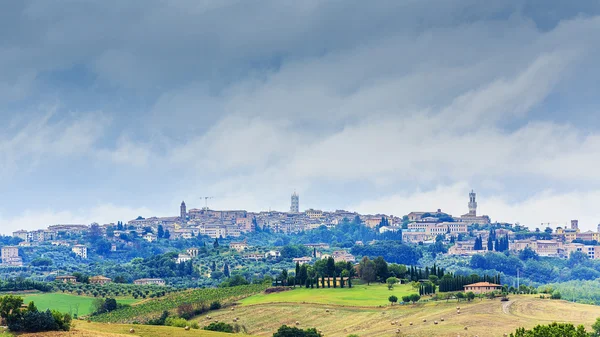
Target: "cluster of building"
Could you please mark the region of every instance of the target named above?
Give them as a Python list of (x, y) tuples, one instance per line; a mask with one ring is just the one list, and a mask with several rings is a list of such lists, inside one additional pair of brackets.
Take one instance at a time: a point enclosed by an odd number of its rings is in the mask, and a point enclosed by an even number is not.
[[(357, 213), (343, 210), (337, 210), (333, 212), (312, 209), (308, 209), (303, 212), (299, 212), (299, 195), (294, 192), (291, 197), (291, 204), (289, 212), (272, 211), (250, 212), (243, 210), (214, 210), (204, 207), (200, 209), (194, 208), (188, 210), (185, 202), (180, 203), (180, 216), (140, 218), (129, 221), (126, 228), (121, 231), (129, 235), (134, 230), (137, 235), (151, 242), (157, 240), (158, 226), (162, 227), (164, 231), (169, 231), (169, 239), (175, 239), (182, 238), (187, 239), (202, 235), (208, 236), (212, 238), (237, 237), (244, 233), (267, 229), (273, 232), (290, 233), (296, 233), (317, 228), (321, 226), (331, 227), (339, 225), (345, 219), (352, 220), (358, 216), (365, 225), (374, 228), (381, 224), (382, 218), (386, 218), (391, 227), (396, 229), (383, 228), (383, 231), (399, 229), (402, 222), (402, 218), (384, 215), (361, 215)], [(151, 233), (142, 234), (146, 228), (152, 229)], [(115, 237), (119, 237), (120, 231), (115, 231)], [(115, 224), (108, 224), (103, 227), (111, 226)]]
[[(568, 258), (572, 252), (580, 252), (585, 254), (591, 259), (600, 259), (600, 247), (597, 242), (600, 242), (600, 225), (597, 232), (589, 231), (581, 232), (579, 228), (579, 224), (578, 220), (571, 220), (571, 228), (565, 228), (559, 227), (551, 233), (551, 239), (541, 240), (535, 238), (535, 232), (531, 233), (532, 238), (522, 239), (515, 239), (515, 232), (505, 229), (495, 229), (496, 236), (508, 236), (509, 240), (509, 249), (514, 252), (518, 252), (529, 249), (543, 257)], [(487, 252), (487, 245), (484, 244), (481, 250), (475, 250), (475, 240), (468, 240), (466, 241), (458, 241), (448, 250), (448, 254), (455, 255), (471, 255)], [(490, 231), (473, 231), (473, 237), (481, 237), (486, 243)]]
[[(158, 278), (144, 278), (142, 279), (138, 279), (133, 282), (136, 285), (157, 285), (164, 286), (166, 282), (162, 279)], [(112, 279), (101, 275), (96, 275), (98, 276), (93, 276), (89, 278), (89, 283), (92, 284), (104, 285), (112, 282)], [(69, 283), (74, 284), (78, 283), (76, 277), (72, 275), (62, 275), (60, 276), (56, 276), (55, 280), (62, 283)]]
[(472, 190), (469, 194), (469, 201), (468, 206), (469, 212), (459, 217), (454, 217), (448, 214), (444, 213), (439, 209), (433, 212), (412, 212), (407, 215), (409, 221), (408, 228), (402, 231), (402, 237), (403, 241), (411, 243), (430, 243), (434, 242), (437, 236), (441, 235), (445, 237), (456, 236), (459, 234), (465, 234), (469, 232), (468, 225), (475, 224), (485, 225), (491, 223), (490, 217), (486, 215), (480, 216), (477, 215), (477, 210), (476, 193)]

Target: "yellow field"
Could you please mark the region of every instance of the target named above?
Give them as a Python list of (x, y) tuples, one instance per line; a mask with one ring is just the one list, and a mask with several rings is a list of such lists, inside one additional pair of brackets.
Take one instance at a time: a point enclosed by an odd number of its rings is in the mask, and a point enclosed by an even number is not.
[[(206, 315), (194, 318), (203, 326), (215, 320), (231, 323), (238, 317), (237, 323), (246, 328), (249, 334), (256, 336), (270, 336), (283, 324), (295, 326), (297, 321), (300, 328), (314, 327), (322, 331), (326, 337), (345, 337), (350, 334), (356, 334), (363, 337), (393, 336), (418, 337), (439, 336), (444, 337), (469, 336), (494, 337), (513, 332), (519, 327), (530, 328), (538, 324), (547, 324), (555, 321), (585, 325), (588, 330), (600, 315), (600, 307), (546, 299), (540, 299), (534, 296), (512, 296), (508, 302), (502, 302), (498, 299), (492, 300), (476, 300), (472, 302), (439, 301), (412, 305), (400, 305), (381, 307), (359, 307), (314, 303), (266, 303), (236, 306), (233, 311), (229, 308), (209, 313), (211, 320), (207, 319)], [(146, 337), (174, 336), (209, 337), (224, 337), (233, 335), (196, 330), (186, 331), (182, 328), (136, 325), (92, 323), (77, 320), (73, 331), (64, 333), (49, 333), (22, 335), (30, 337), (64, 337), (68, 336), (89, 337), (141, 336)], [(135, 330), (134, 335), (128, 332), (132, 326)], [(460, 315), (455, 309), (460, 305)]]
[[(223, 310), (211, 314), (212, 318), (226, 322), (232, 322), (233, 318), (239, 318), (238, 324), (244, 325), (249, 333), (260, 336), (271, 336), (276, 329), (283, 324), (294, 325), (298, 321), (303, 328), (314, 327), (323, 331), (326, 337), (345, 337), (349, 334), (357, 334), (361, 336), (396, 336), (396, 330), (401, 330), (399, 336), (412, 336), (416, 337), (435, 336), (451, 337), (462, 336), (484, 336), (488, 337), (501, 336), (505, 333), (514, 332), (519, 326), (530, 328), (538, 324), (547, 324), (555, 321), (582, 324), (589, 330), (591, 325), (600, 315), (600, 307), (546, 299), (544, 300), (531, 296), (513, 296), (509, 302), (502, 302), (498, 300), (477, 300), (473, 302), (430, 302), (425, 304), (397, 306), (384, 308), (358, 308), (331, 305), (294, 303), (295, 304), (275, 303), (237, 306), (234, 311)], [(455, 309), (460, 304), (460, 315)], [(400, 325), (392, 325), (396, 320)], [(436, 326), (433, 321), (439, 321)]]
[[(23, 334), (18, 336), (35, 337), (121, 337), (125, 336), (154, 337), (176, 336), (203, 337), (230, 337), (234, 335), (230, 334), (208, 331), (191, 329), (187, 331), (182, 328), (169, 327), (163, 326), (134, 325), (95, 323), (88, 323), (84, 321), (75, 321), (75, 325), (70, 332), (48, 332), (32, 334)], [(130, 327), (134, 329), (134, 333), (129, 332)]]

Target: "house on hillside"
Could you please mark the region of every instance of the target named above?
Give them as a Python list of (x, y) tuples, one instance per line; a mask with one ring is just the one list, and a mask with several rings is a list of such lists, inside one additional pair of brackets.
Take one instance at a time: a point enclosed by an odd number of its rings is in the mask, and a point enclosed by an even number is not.
[(480, 282), (476, 283), (467, 285), (464, 286), (464, 291), (467, 292), (472, 292), (476, 294), (480, 294), (492, 292), (498, 290), (499, 290), (503, 287), (501, 285), (495, 284), (488, 282)]
[(99, 276), (94, 276), (89, 278), (89, 283), (92, 284), (98, 284), (103, 285), (111, 282), (112, 281), (110, 278), (102, 276), (103, 275), (97, 275)]
[(138, 279), (134, 281), (134, 284), (137, 285), (158, 285), (163, 286), (165, 285), (165, 281), (163, 279), (157, 278), (144, 278), (142, 279)]
[(55, 279), (56, 281), (64, 283), (77, 283), (76, 281), (76, 277), (71, 275), (66, 275), (64, 276), (57, 276)]

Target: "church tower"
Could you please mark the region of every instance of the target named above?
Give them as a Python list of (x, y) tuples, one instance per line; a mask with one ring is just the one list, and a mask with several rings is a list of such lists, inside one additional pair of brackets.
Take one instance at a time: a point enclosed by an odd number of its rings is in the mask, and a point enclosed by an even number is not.
[(290, 213), (299, 213), (299, 195), (295, 192), (294, 192), (291, 197), (291, 200)]
[(180, 208), (180, 217), (182, 222), (185, 222), (186, 220), (187, 211), (186, 210), (186, 205), (184, 201), (182, 201)]
[(472, 190), (469, 194), (469, 204), (468, 202), (469, 214), (471, 216), (476, 216), (477, 203), (476, 200), (476, 193)]

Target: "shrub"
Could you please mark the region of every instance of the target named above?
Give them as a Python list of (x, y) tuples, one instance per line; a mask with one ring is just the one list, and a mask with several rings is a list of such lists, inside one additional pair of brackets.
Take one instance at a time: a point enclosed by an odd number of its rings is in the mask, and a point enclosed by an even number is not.
[(273, 337), (321, 337), (324, 336), (314, 328), (310, 328), (305, 330), (300, 329), (296, 327), (289, 327), (284, 325), (279, 328), (277, 332), (273, 334)]
[(554, 291), (551, 296), (551, 299), (561, 299), (561, 297), (562, 297), (560, 292), (558, 291)]
[(178, 316), (179, 316), (187, 320), (191, 318), (194, 314), (194, 309), (191, 303), (185, 303), (178, 306), (177, 311)]
[(170, 326), (183, 328), (183, 327), (187, 326), (187, 320), (182, 318), (176, 317), (167, 317), (165, 321), (165, 325)]
[(210, 310), (217, 310), (221, 308), (221, 303), (219, 301), (215, 301), (210, 304)]
[(214, 322), (203, 328), (204, 330), (231, 333), (235, 332), (234, 331), (234, 329), (232, 325), (222, 322)]
[(194, 329), (199, 329), (199, 324), (196, 322), (192, 322), (190, 325), (191, 328)]
[(168, 316), (169, 316), (169, 312), (164, 310), (160, 317), (156, 319), (152, 319), (147, 322), (148, 325), (165, 325), (165, 322)]

